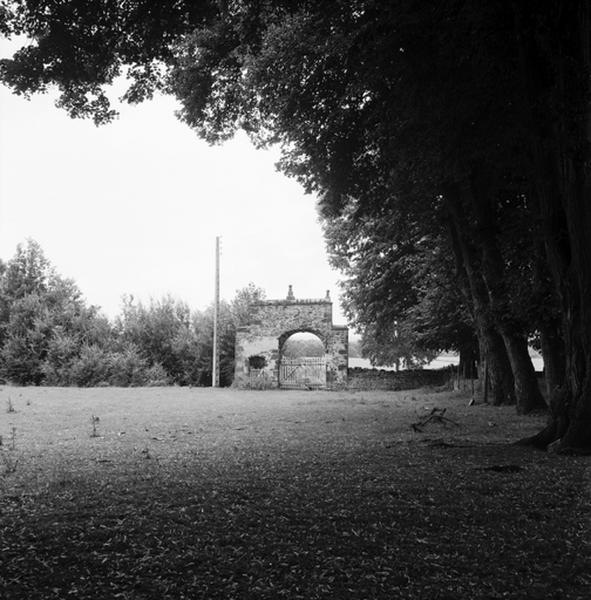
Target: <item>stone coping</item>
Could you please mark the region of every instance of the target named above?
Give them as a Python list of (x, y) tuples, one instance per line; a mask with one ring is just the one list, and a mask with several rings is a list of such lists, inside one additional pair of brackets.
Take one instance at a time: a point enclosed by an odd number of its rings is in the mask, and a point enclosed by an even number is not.
[(265, 306), (296, 305), (300, 304), (304, 305), (317, 304), (323, 304), (332, 305), (332, 300), (328, 300), (325, 298), (321, 299), (296, 299), (292, 300), (288, 299), (276, 299), (266, 300), (260, 301), (253, 303), (253, 306)]

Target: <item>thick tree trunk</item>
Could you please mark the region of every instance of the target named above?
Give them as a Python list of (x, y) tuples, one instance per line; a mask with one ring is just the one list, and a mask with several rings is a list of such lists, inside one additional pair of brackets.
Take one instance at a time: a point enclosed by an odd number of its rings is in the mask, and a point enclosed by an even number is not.
[(504, 342), (500, 334), (492, 327), (484, 327), (482, 333), (483, 341), (488, 368), (488, 372), (490, 387), (492, 394), (492, 403), (495, 405), (512, 405), (516, 403), (515, 392), (515, 384), (511, 366)]
[(461, 347), (459, 353), (459, 362), (458, 369), (464, 379), (477, 379), (478, 375), (478, 369), (477, 367), (479, 359), (479, 355), (477, 347), (473, 344), (472, 344)]
[(510, 299), (510, 291), (507, 287), (504, 262), (497, 238), (498, 225), (497, 221), (494, 191), (490, 181), (481, 173), (474, 171), (470, 183), (461, 187), (467, 203), (473, 208), (477, 226), (477, 241), (482, 257), (482, 270), (489, 302), (493, 316), (506, 347), (514, 379), (514, 390), (518, 414), (525, 414), (537, 409), (546, 409), (546, 404), (539, 388), (534, 367), (529, 355), (524, 325), (512, 313)]
[(565, 383), (568, 423), (566, 431), (562, 437), (561, 446), (565, 449), (591, 449), (591, 246), (588, 235), (591, 230), (591, 190), (588, 181), (583, 181), (583, 165), (572, 165), (574, 173), (568, 190), (564, 193), (564, 206), (568, 225), (571, 255), (569, 268), (565, 273), (555, 270), (562, 293), (561, 301), (564, 308), (563, 321), (566, 373)]
[(544, 361), (544, 374), (546, 393), (549, 403), (554, 393), (558, 393), (562, 389), (565, 382), (565, 351), (560, 316), (557, 308), (559, 303), (556, 294), (556, 290), (545, 259), (546, 253), (543, 236), (538, 236), (538, 242), (536, 250), (535, 273), (535, 283), (537, 296), (545, 301), (545, 309), (538, 319), (537, 326), (539, 333), (542, 356)]
[(517, 412), (520, 414), (526, 414), (534, 410), (546, 409), (547, 406), (540, 391), (534, 366), (529, 355), (527, 341), (523, 336), (510, 335), (502, 333), (503, 340), (506, 347), (514, 378), (514, 386), (517, 405)]
[(563, 388), (565, 380), (565, 366), (564, 345), (558, 323), (552, 322), (548, 322), (540, 325), (540, 332), (541, 348), (544, 365), (544, 371), (546, 390), (547, 396), (549, 400)]
[[(565, 381), (561, 392), (554, 395), (551, 404), (551, 419), (546, 429), (529, 441), (542, 445), (556, 441), (561, 451), (591, 452), (591, 242), (591, 176), (589, 167), (591, 163), (591, 85), (591, 15), (588, 1), (581, 0), (562, 10), (559, 4), (553, 5), (556, 14), (550, 14), (545, 4), (516, 5), (516, 30), (529, 113), (530, 143), (532, 158), (532, 182), (537, 192), (549, 268), (555, 283), (560, 304), (565, 351)], [(552, 26), (548, 27), (553, 16)]]
[(478, 259), (470, 243), (465, 237), (461, 215), (461, 208), (457, 205), (460, 201), (457, 186), (450, 186), (446, 194), (449, 218), (449, 230), (459, 278), (464, 285), (464, 294), (469, 300), (479, 344), (481, 357), (487, 363), (493, 405), (515, 404), (514, 380), (505, 345), (491, 318), (491, 313), (485, 287), (477, 265)]
[[(558, 171), (550, 166), (551, 161), (546, 157), (544, 170), (539, 172), (540, 188), (540, 213), (545, 225), (545, 237), (548, 262), (558, 293), (561, 312), (561, 325), (562, 335), (543, 335), (543, 348), (550, 400), (550, 419), (547, 427), (536, 436), (527, 441), (538, 447), (546, 447), (554, 442), (558, 442), (558, 449), (564, 452), (590, 452), (591, 448), (591, 318), (589, 307), (591, 296), (591, 258), (587, 247), (588, 233), (591, 229), (591, 214), (585, 215), (591, 208), (583, 206), (589, 194), (581, 194), (578, 200), (570, 199), (573, 204), (578, 204), (578, 208), (557, 201), (562, 194), (548, 177), (549, 173)], [(579, 215), (569, 217), (569, 213)]]

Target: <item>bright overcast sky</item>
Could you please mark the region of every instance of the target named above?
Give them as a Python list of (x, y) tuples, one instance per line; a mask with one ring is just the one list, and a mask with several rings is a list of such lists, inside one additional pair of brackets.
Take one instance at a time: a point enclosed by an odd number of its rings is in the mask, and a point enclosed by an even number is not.
[[(334, 302), (334, 322), (345, 323), (338, 303), (338, 274), (329, 267), (313, 196), (305, 195), (299, 185), (275, 170), (276, 152), (255, 150), (244, 135), (222, 146), (210, 147), (174, 117), (175, 101), (164, 96), (136, 107), (123, 106), (118, 121), (98, 128), (88, 121), (73, 120), (54, 106), (52, 96), (34, 96), (29, 102), (0, 86), (0, 257), (6, 261), (13, 256), (17, 244), (33, 237), (60, 274), (75, 279), (89, 303), (99, 305), (111, 318), (119, 312), (123, 293), (144, 301), (168, 294), (186, 301), (192, 308), (203, 309), (213, 300), (215, 236), (222, 236), (221, 297), (230, 300), (236, 291), (251, 281), (265, 289), (269, 298), (285, 297), (288, 284), (293, 284), (296, 298), (323, 297), (329, 288)], [(8, 55), (6, 42), (0, 41), (0, 55)]]

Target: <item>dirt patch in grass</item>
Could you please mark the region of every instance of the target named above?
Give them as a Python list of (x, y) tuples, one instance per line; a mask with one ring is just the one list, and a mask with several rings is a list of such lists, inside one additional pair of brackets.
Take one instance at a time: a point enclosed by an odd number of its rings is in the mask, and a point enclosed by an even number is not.
[[(590, 587), (590, 548), (589, 459), (563, 457), (534, 452), (510, 443), (541, 428), (545, 416), (518, 417), (511, 408), (467, 407), (467, 397), (447, 393), (411, 392), (248, 392), (178, 388), (108, 389), (4, 388), (0, 392), (0, 599), (103, 598), (153, 599), (334, 598), (474, 599), (478, 598), (587, 599)], [(431, 420), (420, 433), (410, 428), (435, 408), (444, 409), (447, 420)], [(10, 397), (14, 412), (3, 409)]]

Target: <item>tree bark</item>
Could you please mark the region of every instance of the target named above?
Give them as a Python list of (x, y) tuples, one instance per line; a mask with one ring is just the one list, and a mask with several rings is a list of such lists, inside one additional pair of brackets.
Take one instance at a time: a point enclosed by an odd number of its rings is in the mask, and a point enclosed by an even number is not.
[(565, 382), (565, 351), (556, 291), (546, 260), (546, 252), (543, 235), (538, 235), (538, 241), (535, 252), (536, 256), (535, 265), (535, 283), (537, 296), (544, 305), (544, 311), (540, 314), (536, 325), (539, 332), (541, 350), (544, 363), (544, 374), (546, 393), (549, 402), (554, 394), (561, 390)]
[(464, 282), (464, 295), (469, 299), (479, 343), (481, 358), (487, 361), (492, 398), (495, 405), (508, 404), (515, 404), (514, 378), (505, 345), (491, 317), (491, 312), (484, 283), (480, 273), (476, 254), (465, 234), (465, 225), (461, 216), (460, 197), (458, 186), (449, 186), (446, 192), (445, 197), (449, 218), (449, 230), (460, 281)]
[(479, 355), (477, 347), (473, 344), (467, 345), (460, 348), (459, 353), (459, 361), (458, 370), (464, 379), (476, 379), (478, 376), (477, 363), (478, 365)]
[(526, 414), (534, 410), (543, 410), (547, 408), (546, 404), (540, 390), (535, 369), (528, 351), (528, 345), (525, 337), (512, 335), (503, 334), (503, 339), (506, 347), (514, 377), (514, 385), (517, 404), (517, 410), (518, 414)]
[(540, 326), (540, 332), (541, 348), (544, 365), (544, 370), (546, 393), (549, 400), (552, 398), (553, 394), (560, 392), (564, 385), (565, 381), (565, 365), (564, 346), (558, 323), (554, 322), (546, 322)]
[(509, 297), (511, 292), (507, 289), (504, 263), (497, 237), (498, 225), (497, 221), (494, 190), (490, 180), (474, 169), (470, 182), (461, 187), (467, 203), (473, 208), (476, 219), (477, 235), (474, 236), (481, 251), (482, 259), (482, 271), (489, 303), (499, 332), (506, 347), (514, 379), (514, 390), (518, 414), (526, 414), (534, 410), (547, 408), (539, 388), (534, 367), (529, 355), (525, 327), (512, 313)]
[(521, 441), (522, 444), (544, 449), (550, 444), (563, 437), (568, 427), (568, 422), (565, 381), (565, 367), (564, 346), (558, 323), (546, 322), (541, 327), (540, 333), (547, 395), (549, 407), (549, 415), (546, 427), (536, 435)]
[(553, 12), (535, 3), (515, 4), (516, 30), (530, 135), (529, 139), (532, 161), (531, 175), (537, 194), (549, 269), (553, 277), (559, 299), (565, 351), (565, 382), (560, 393), (556, 393), (551, 403), (551, 418), (548, 427), (528, 441), (541, 446), (557, 441), (560, 451), (591, 452), (591, 246), (589, 239), (591, 228), (591, 177), (589, 169), (591, 162), (591, 84), (591, 18), (589, 2), (580, 0), (562, 8), (558, 2), (552, 5)]
[(515, 383), (511, 366), (506, 347), (500, 334), (492, 326), (485, 326), (481, 334), (487, 359), (489, 381), (492, 394), (492, 404), (497, 406), (500, 405), (512, 405), (516, 404), (515, 390)]

